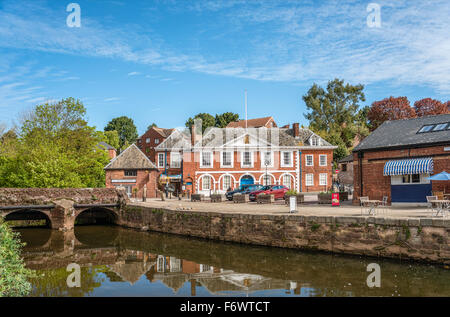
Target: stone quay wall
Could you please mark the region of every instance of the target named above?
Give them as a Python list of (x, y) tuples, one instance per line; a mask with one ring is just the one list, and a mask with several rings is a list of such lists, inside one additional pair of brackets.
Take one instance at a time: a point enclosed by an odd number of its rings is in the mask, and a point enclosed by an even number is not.
[(231, 214), (216, 212), (198, 212), (187, 210), (177, 210), (161, 209), (129, 204), (122, 208), (119, 225), (138, 229), (238, 243), (305, 250), (311, 250), (345, 254), (402, 259), (450, 265), (450, 245), (449, 241), (450, 219), (401, 219), (370, 217), (311, 216), (289, 215), (269, 215)]

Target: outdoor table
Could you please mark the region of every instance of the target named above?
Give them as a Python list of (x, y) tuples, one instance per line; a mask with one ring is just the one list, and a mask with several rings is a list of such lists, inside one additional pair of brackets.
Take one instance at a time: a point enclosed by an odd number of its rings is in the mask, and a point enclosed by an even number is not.
[(445, 217), (450, 205), (450, 200), (431, 200), (431, 202), (436, 204), (437, 206), (436, 216), (437, 216), (441, 213), (443, 217)]
[(383, 202), (379, 200), (365, 200), (367, 201), (363, 201), (364, 206), (369, 208), (369, 215), (376, 215), (376, 208)]

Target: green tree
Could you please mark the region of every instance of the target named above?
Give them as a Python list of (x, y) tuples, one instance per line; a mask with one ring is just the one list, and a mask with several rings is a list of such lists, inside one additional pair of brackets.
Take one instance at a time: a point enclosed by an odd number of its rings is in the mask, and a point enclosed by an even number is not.
[(94, 127), (88, 126), (85, 118), (86, 110), (81, 102), (72, 98), (68, 98), (55, 103), (39, 105), (34, 108), (28, 119), (23, 122), (18, 138), (9, 138), (2, 143), (6, 145), (6, 150), (0, 151), (0, 187), (100, 187), (104, 186), (104, 172), (103, 168), (109, 161), (107, 153), (96, 146), (102, 140)]
[(138, 137), (137, 129), (132, 119), (125, 116), (121, 116), (111, 120), (104, 129), (105, 132), (114, 130), (118, 132), (119, 138), (119, 150), (121, 151), (125, 149), (125, 145), (134, 143)]
[(339, 147), (334, 152), (335, 161), (344, 156), (353, 145), (355, 138), (359, 133), (366, 134), (367, 130), (366, 124), (363, 122), (366, 111), (365, 107), (358, 113), (359, 103), (365, 100), (364, 90), (364, 85), (351, 85), (338, 78), (328, 82), (326, 89), (314, 84), (303, 98), (309, 113), (304, 114), (305, 118), (309, 120), (309, 125), (310, 129), (322, 136), (329, 142)]
[(155, 123), (150, 124), (147, 128), (147, 130), (148, 130), (154, 127), (157, 127), (157, 124)]
[(225, 128), (230, 122), (234, 122), (239, 120), (239, 114), (234, 113), (230, 112), (225, 112), (225, 113), (218, 115), (220, 114), (216, 114), (215, 119), (215, 126), (221, 128)]
[(20, 255), (23, 244), (20, 242), (18, 233), (14, 233), (0, 217), (0, 297), (14, 297), (25, 296), (29, 294), (31, 290), (31, 285), (28, 280), (33, 276), (33, 272), (25, 267), (23, 260)]
[(193, 124), (194, 124), (194, 120), (199, 119), (203, 120), (202, 121), (202, 134), (208, 127), (212, 127), (215, 126), (216, 122), (215, 118), (210, 114), (206, 113), (200, 113), (191, 118), (191, 117), (186, 121), (185, 125), (190, 129), (191, 129)]
[(118, 132), (115, 130), (111, 130), (113, 131), (105, 131), (107, 132), (98, 131), (99, 135), (99, 139), (100, 137), (102, 141), (105, 142), (110, 145), (116, 149), (119, 149), (120, 145), (119, 143), (120, 143)]

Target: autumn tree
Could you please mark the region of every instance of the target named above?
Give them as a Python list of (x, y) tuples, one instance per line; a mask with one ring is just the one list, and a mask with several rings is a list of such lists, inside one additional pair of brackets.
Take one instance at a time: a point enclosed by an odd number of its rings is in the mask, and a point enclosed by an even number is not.
[(417, 116), (415, 110), (410, 105), (410, 103), (407, 97), (391, 97), (379, 101), (373, 102), (367, 114), (367, 117), (369, 121), (369, 124), (372, 130), (376, 129), (379, 126), (385, 121), (394, 120), (413, 118)]
[(414, 103), (414, 109), (416, 113), (416, 115), (420, 117), (424, 116), (433, 115), (437, 115), (450, 113), (448, 107), (447, 103), (442, 103), (441, 101), (430, 98), (426, 98), (419, 100)]

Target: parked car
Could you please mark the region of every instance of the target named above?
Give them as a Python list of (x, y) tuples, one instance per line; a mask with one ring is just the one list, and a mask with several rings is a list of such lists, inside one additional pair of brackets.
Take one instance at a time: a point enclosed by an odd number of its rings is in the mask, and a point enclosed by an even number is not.
[(249, 198), (251, 201), (255, 201), (257, 196), (261, 194), (273, 194), (275, 199), (284, 199), (285, 197), (285, 193), (290, 189), (283, 185), (269, 185), (267, 189), (252, 193), (255, 195), (250, 195)]
[(263, 187), (263, 185), (251, 184), (244, 184), (246, 185), (241, 185), (238, 189), (231, 191), (227, 192), (225, 195), (228, 200), (233, 200), (233, 195), (237, 193), (244, 194), (248, 194), (254, 191), (258, 190)]
[(249, 194), (249, 200), (252, 201), (256, 201), (256, 196), (261, 193), (271, 189), (271, 188), (275, 186), (276, 185), (268, 185), (264, 186), (258, 190), (254, 191)]

